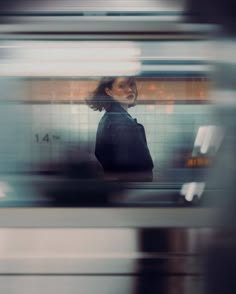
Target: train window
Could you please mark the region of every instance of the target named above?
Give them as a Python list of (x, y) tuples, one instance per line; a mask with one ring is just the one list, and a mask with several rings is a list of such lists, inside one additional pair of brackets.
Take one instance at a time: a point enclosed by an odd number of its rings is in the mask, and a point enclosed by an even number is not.
[[(0, 80), (2, 93), (0, 115), (1, 134), (0, 169), (1, 173), (0, 192), (2, 205), (118, 205), (142, 204), (147, 203), (176, 205), (181, 195), (190, 199), (203, 193), (206, 172), (211, 166), (223, 135), (221, 129), (215, 126), (209, 99), (209, 90), (211, 86), (208, 49), (208, 43), (204, 41), (126, 41), (12, 40), (5, 40), (0, 43), (1, 55)], [(144, 144), (141, 148), (148, 148), (153, 167), (148, 168), (153, 177), (146, 179), (139, 164), (146, 155), (136, 147), (135, 131), (127, 132), (119, 126), (106, 134), (103, 144), (103, 159), (96, 154), (97, 127), (105, 111), (93, 111), (85, 100), (90, 97), (104, 76), (124, 78), (124, 89), (131, 88), (131, 77), (136, 84), (138, 95), (135, 107), (129, 108), (128, 113), (122, 108), (128, 119), (132, 118), (140, 129), (136, 136), (141, 136)], [(128, 144), (120, 146), (119, 135), (121, 141), (129, 140), (133, 142), (132, 149)], [(187, 192), (186, 183), (195, 183), (191, 189), (201, 192)], [(113, 128), (114, 122), (106, 128)], [(124, 176), (117, 176), (116, 170)], [(112, 169), (115, 163), (118, 170)], [(116, 148), (121, 150), (115, 153)]]

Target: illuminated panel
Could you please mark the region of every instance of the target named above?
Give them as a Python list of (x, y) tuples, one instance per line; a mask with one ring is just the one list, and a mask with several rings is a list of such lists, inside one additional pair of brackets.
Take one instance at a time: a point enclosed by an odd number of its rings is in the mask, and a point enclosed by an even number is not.
[(31, 93), (32, 101), (69, 101), (67, 102), (73, 101), (84, 102), (84, 99), (88, 96), (90, 92), (94, 90), (97, 84), (97, 80), (56, 80), (50, 79), (52, 80), (34, 80), (29, 82), (31, 87)]
[(193, 100), (202, 101), (207, 100), (208, 94), (209, 82), (204, 78), (181, 79), (175, 78), (171, 78), (167, 79), (161, 78), (163, 79), (156, 79), (150, 80), (150, 79), (138, 81), (138, 85), (140, 94), (139, 96), (139, 100), (150, 101), (183, 101), (181, 100), (188, 101)]
[[(206, 102), (208, 98), (209, 85), (209, 81), (204, 78), (181, 79), (173, 78), (151, 78), (147, 79), (141, 78), (136, 78), (139, 95), (138, 99), (140, 104), (157, 103), (162, 103), (166, 104), (184, 101), (185, 103), (192, 102), (200, 102), (198, 103)], [(47, 102), (59, 101), (64, 102), (71, 102), (84, 103), (85, 98), (95, 89), (98, 81), (97, 79), (35, 79), (26, 81), (30, 90), (29, 97), (25, 100), (34, 102), (38, 101)]]

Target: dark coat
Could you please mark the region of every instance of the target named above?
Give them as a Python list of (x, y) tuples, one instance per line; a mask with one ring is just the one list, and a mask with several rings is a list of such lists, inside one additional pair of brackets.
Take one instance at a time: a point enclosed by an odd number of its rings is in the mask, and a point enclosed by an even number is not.
[(101, 119), (98, 126), (96, 140), (95, 155), (103, 167), (105, 173), (148, 173), (152, 175), (153, 163), (147, 144), (144, 127), (134, 119), (117, 103), (113, 103), (110, 111), (106, 111), (104, 115)]

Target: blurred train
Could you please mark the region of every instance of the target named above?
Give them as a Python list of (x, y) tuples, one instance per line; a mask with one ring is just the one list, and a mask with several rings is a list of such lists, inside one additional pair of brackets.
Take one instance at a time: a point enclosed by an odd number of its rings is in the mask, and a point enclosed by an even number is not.
[[(202, 256), (211, 237), (214, 212), (203, 200), (207, 191), (217, 189), (207, 183), (208, 173), (213, 169), (217, 155), (224, 137), (224, 131), (216, 116), (215, 105), (210, 93), (214, 85), (214, 45), (208, 37), (215, 34), (217, 28), (211, 24), (203, 25), (184, 23), (183, 1), (123, 1), (69, 1), (65, 4), (60, 1), (38, 2), (30, 3), (23, 1), (17, 7), (4, 6), (0, 19), (0, 88), (1, 92), (0, 123), (0, 223), (1, 293), (37, 293), (42, 290), (46, 293), (96, 293), (98, 288), (103, 293), (165, 293), (172, 294), (203, 293), (205, 274)], [(132, 181), (115, 182), (102, 179), (94, 154), (96, 130), (98, 122), (103, 113), (93, 112), (84, 101), (103, 76), (133, 76), (137, 82), (139, 95), (137, 105), (130, 110), (131, 115), (144, 125), (150, 150), (154, 163), (154, 182)]]

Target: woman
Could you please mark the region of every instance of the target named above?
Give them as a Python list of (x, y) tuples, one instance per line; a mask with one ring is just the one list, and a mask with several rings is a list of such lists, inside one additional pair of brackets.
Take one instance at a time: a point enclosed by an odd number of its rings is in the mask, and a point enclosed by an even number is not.
[(129, 107), (134, 106), (138, 95), (136, 84), (133, 78), (119, 77), (111, 77), (107, 78), (103, 78), (100, 82), (90, 98), (87, 102), (92, 109), (100, 111), (105, 110), (105, 113), (101, 119), (98, 126), (96, 139), (95, 154), (98, 160), (103, 167), (106, 176), (122, 180), (148, 180), (148, 181), (152, 180), (152, 175), (153, 163), (147, 144), (144, 127), (129, 115), (127, 111)]

